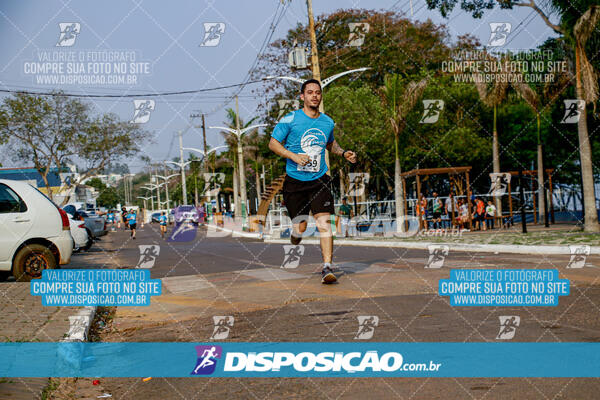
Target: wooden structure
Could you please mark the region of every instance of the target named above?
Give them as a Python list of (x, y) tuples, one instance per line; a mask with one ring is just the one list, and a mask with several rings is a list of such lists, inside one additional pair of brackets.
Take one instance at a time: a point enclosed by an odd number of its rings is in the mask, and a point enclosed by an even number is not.
[[(548, 177), (549, 193), (549, 200), (548, 205), (552, 221), (554, 221), (553, 197), (552, 180), (552, 174), (554, 170), (550, 168), (545, 170), (546, 176)], [(537, 170), (523, 170), (522, 172), (523, 176), (529, 176), (535, 178), (530, 180), (530, 188), (532, 192), (539, 190), (537, 187), (534, 187), (534, 182), (537, 182)], [(512, 177), (518, 177), (520, 171), (510, 171), (511, 178), (511, 182), (508, 183), (509, 205), (511, 220), (513, 216), (513, 214), (511, 187)], [(533, 207), (533, 213), (534, 223), (537, 224), (537, 220), (538, 218), (537, 214), (536, 195), (532, 193)]]
[[(471, 197), (471, 191), (469, 177), (469, 173), (472, 168), (471, 166), (465, 166), (463, 167), (431, 168), (425, 169), (415, 169), (401, 174), (403, 190), (402, 194), (403, 198), (405, 213), (407, 212), (406, 187), (406, 178), (412, 177), (416, 177), (417, 201), (419, 205), (422, 197), (421, 188), (421, 176), (437, 175), (448, 174), (450, 179), (451, 192), (458, 193), (456, 189), (460, 189), (460, 195), (464, 195), (465, 190), (468, 203)], [(472, 224), (471, 207), (468, 205), (469, 228), (472, 229)], [(464, 188), (459, 183), (460, 181), (456, 179), (464, 174), (466, 184)], [(454, 213), (455, 208), (453, 204), (452, 221), (453, 225), (455, 218)], [(421, 229), (422, 222), (419, 218), (419, 229)]]
[(258, 208), (257, 215), (253, 218), (258, 224), (265, 225), (266, 219), (270, 204), (277, 194), (282, 190), (286, 175), (287, 174), (282, 174), (274, 180), (271, 183), (261, 195), (261, 201)]

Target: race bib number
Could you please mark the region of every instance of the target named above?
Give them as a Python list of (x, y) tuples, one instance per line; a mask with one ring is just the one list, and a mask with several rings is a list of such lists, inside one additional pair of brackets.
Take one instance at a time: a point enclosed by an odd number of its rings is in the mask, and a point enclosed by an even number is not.
[(309, 162), (305, 165), (303, 166), (298, 164), (297, 166), (297, 170), (299, 171), (312, 172), (318, 172), (320, 169), (321, 155), (319, 154), (308, 154), (309, 156)]

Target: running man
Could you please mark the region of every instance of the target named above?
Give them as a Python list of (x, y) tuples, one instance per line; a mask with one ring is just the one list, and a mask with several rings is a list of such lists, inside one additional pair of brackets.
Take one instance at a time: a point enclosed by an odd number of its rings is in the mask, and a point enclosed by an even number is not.
[(160, 228), (161, 234), (161, 236), (164, 240), (165, 235), (167, 231), (167, 217), (164, 211), (163, 210), (162, 214), (158, 217)]
[(197, 373), (199, 369), (205, 368), (214, 364), (213, 358), (216, 357), (215, 350), (216, 352), (216, 347), (212, 346), (211, 349), (206, 349), (203, 353), (201, 357), (203, 358), (202, 362), (197, 365), (193, 372), (193, 373)]
[(302, 109), (291, 112), (281, 119), (273, 130), (268, 149), (287, 160), (286, 165), (287, 174), (283, 187), (284, 201), (293, 224), (291, 243), (297, 246), (301, 241), (302, 235), (306, 230), (309, 212), (313, 213), (320, 235), (320, 242), (323, 261), (322, 276), (322, 283), (334, 283), (337, 279), (331, 268), (333, 244), (330, 220), (334, 210), (334, 202), (331, 190), (331, 177), (326, 174), (328, 168), (325, 161), (325, 149), (336, 155), (341, 156), (352, 163), (356, 163), (356, 154), (350, 150), (343, 150), (334, 139), (333, 132), (335, 123), (330, 117), (319, 112), (319, 106), (322, 100), (321, 84), (318, 80), (310, 79), (302, 84), (300, 97), (304, 104)]
[(131, 231), (131, 238), (135, 240), (136, 238), (136, 228), (137, 218), (136, 214), (132, 208), (127, 216), (128, 224)]

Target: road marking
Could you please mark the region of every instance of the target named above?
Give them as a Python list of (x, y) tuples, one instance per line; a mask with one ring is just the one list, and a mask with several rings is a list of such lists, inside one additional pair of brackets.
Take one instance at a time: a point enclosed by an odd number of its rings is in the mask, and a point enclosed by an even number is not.
[(249, 276), (265, 281), (285, 280), (294, 279), (302, 279), (307, 277), (309, 275), (303, 275), (286, 271), (279, 269), (267, 268), (262, 269), (248, 270), (236, 271), (234, 272), (236, 273)]
[(187, 276), (182, 276), (162, 278), (162, 284), (172, 293), (180, 293), (203, 289), (211, 288), (215, 286), (207, 280), (201, 276), (197, 275), (189, 275)]

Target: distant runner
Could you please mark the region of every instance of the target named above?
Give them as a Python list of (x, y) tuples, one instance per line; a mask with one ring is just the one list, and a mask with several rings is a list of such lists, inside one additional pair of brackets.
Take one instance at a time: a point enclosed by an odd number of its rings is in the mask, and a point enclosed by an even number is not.
[(164, 240), (165, 235), (167, 231), (167, 215), (166, 217), (164, 210), (158, 219), (160, 226), (161, 236)]
[(131, 238), (135, 240), (136, 238), (136, 234), (137, 216), (134, 210), (132, 209), (127, 216), (128, 224), (131, 231)]

